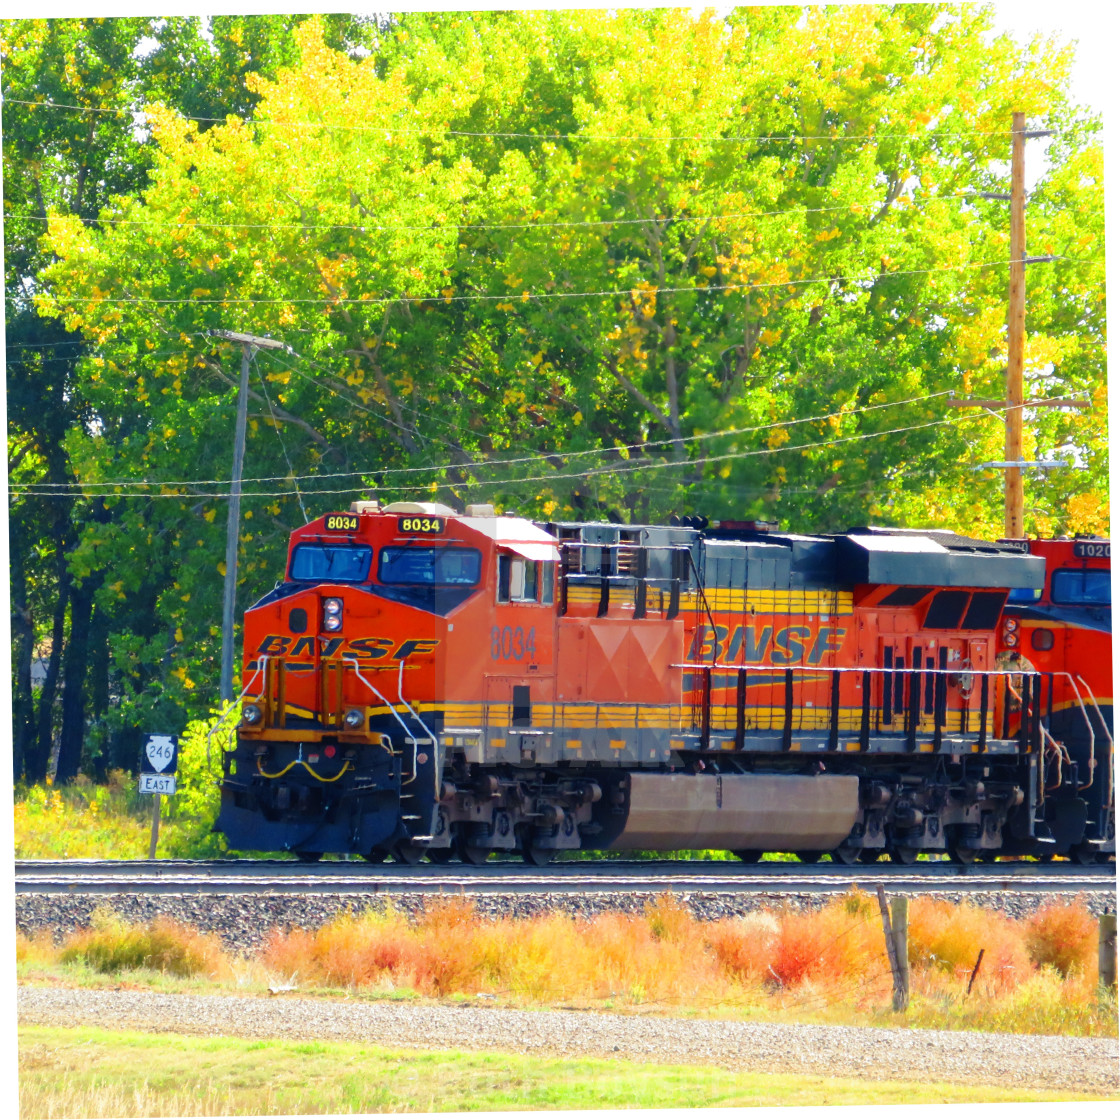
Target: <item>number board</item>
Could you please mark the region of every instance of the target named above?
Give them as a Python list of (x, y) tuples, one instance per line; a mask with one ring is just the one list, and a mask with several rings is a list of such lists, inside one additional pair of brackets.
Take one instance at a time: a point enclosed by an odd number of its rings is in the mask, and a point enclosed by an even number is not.
[(359, 530), (359, 518), (356, 514), (344, 513), (325, 514), (325, 529), (329, 531), (345, 531), (350, 532)]
[(398, 518), (398, 531), (402, 533), (411, 533), (440, 534), (444, 532), (445, 525), (443, 517), (431, 516), (405, 516)]
[(1110, 542), (1088, 541), (1074, 541), (1073, 548), (1073, 554), (1075, 558), (1110, 558)]

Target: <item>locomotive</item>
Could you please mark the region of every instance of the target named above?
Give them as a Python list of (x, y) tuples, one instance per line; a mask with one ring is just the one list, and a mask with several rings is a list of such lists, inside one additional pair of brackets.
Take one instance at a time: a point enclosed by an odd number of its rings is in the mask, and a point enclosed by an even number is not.
[(1018, 637), (1067, 623), (1058, 573), (1047, 574), (1048, 554), (945, 532), (864, 527), (826, 536), (780, 532), (770, 523), (691, 519), (668, 525), (533, 521), (472, 504), (462, 514), (438, 503), (358, 501), (345, 512), (330, 512), (291, 533), (285, 578), (245, 613), (241, 717), (233, 747), (224, 753), (218, 829), (234, 849), (293, 852), (307, 862), (338, 852), (379, 860), (481, 863), (496, 851), (542, 866), (563, 850), (728, 849), (747, 862), (773, 851), (849, 862), (942, 853), (962, 863), (1003, 854), (1073, 853), (1096, 860), (1115, 852), (1111, 802), (1111, 678), (1095, 681), (1107, 705), (1057, 657), (1024, 660)]
[[(1115, 804), (1112, 732), (1113, 724), (1110, 541), (1094, 537), (1082, 537), (1071, 540), (1036, 540), (1013, 543), (1046, 560), (1046, 580), (1041, 589), (1010, 592), (1000, 643), (1022, 662), (1052, 675), (1053, 685), (1045, 727), (1044, 789), (1052, 790), (1042, 818), (1054, 844), (1038, 853), (1045, 858), (1057, 853), (1085, 863), (1115, 850)], [(1010, 727), (1014, 732), (1016, 715), (1011, 712)]]

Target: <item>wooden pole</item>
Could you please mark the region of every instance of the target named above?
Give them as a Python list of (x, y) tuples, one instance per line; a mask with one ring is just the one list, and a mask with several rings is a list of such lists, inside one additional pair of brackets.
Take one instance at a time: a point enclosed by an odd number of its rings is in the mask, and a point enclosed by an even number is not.
[[(1008, 315), (1007, 405), (1005, 444), (1005, 461), (1017, 463), (1023, 460), (1023, 359), (1025, 329), (1025, 113), (1013, 113), (1010, 220), (1010, 265)], [(1005, 468), (1005, 536), (1014, 540), (1024, 536), (1024, 498), (1022, 470), (1019, 466)]]
[(898, 966), (902, 1006), (895, 1009), (905, 1011), (908, 1006), (910, 990), (910, 981), (908, 957), (908, 899), (904, 896), (895, 896), (890, 903), (891, 925), (895, 948), (895, 955)]
[(157, 793), (153, 795), (154, 799), (152, 818), (150, 843), (149, 856), (149, 860), (155, 860), (160, 824), (162, 795)]
[(1099, 983), (1107, 988), (1115, 990), (1117, 986), (1117, 914), (1102, 914), (1099, 919), (1099, 942), (1098, 953)]
[(884, 932), (887, 951), (893, 978), (893, 1006), (895, 1011), (905, 1011), (908, 1006), (908, 993), (904, 989), (897, 942), (892, 927), (891, 915), (882, 884), (877, 884), (876, 888)]

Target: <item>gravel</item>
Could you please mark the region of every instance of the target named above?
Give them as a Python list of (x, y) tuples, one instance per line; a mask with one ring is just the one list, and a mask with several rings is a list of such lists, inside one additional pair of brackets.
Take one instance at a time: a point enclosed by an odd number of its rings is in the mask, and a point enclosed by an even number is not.
[(645, 1062), (706, 1065), (768, 1073), (788, 1072), (877, 1080), (916, 1080), (1104, 1093), (1120, 1092), (1117, 1040), (1105, 1039), (823, 1026), (754, 1024), (696, 1019), (685, 1020), (569, 1011), (541, 1012), (301, 998), (177, 995), (144, 992), (24, 987), (19, 988), (17, 1004), (20, 1023), (62, 1026), (84, 1025), (211, 1036), (365, 1042), (394, 1048), (479, 1050), (576, 1057), (595, 1056)]
[[(59, 939), (88, 925), (95, 907), (108, 907), (130, 922), (146, 923), (158, 916), (166, 916), (219, 936), (228, 951), (250, 952), (258, 948), (273, 927), (316, 929), (346, 911), (361, 911), (370, 900), (351, 894), (133, 894), (81, 894), (76, 892), (64, 894), (16, 894), (16, 927), (29, 935), (47, 928)], [(543, 893), (471, 894), (477, 913), (485, 917), (526, 917), (552, 911), (588, 918), (605, 910), (640, 914), (655, 892), (594, 892), (581, 894)], [(778, 891), (752, 893), (689, 891), (676, 896), (699, 920), (715, 920), (765, 909), (811, 910), (824, 906), (834, 894), (792, 894)], [(1100, 889), (1075, 895), (1057, 895), (1047, 892), (971, 892), (937, 891), (935, 896), (955, 903), (966, 899), (1020, 919), (1047, 901), (1080, 899), (1094, 915), (1116, 910), (1115, 886), (1112, 882)], [(392, 903), (414, 914), (423, 908), (425, 895), (394, 894)]]

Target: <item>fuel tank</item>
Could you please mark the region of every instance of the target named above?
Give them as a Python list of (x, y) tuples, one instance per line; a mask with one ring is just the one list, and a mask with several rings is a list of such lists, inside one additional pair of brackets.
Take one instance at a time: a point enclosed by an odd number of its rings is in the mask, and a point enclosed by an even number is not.
[(859, 778), (850, 775), (728, 774), (631, 774), (629, 778), (629, 813), (622, 833), (610, 843), (610, 848), (668, 850), (686, 848), (789, 850), (814, 849), (828, 850), (839, 846), (849, 835), (859, 812)]

